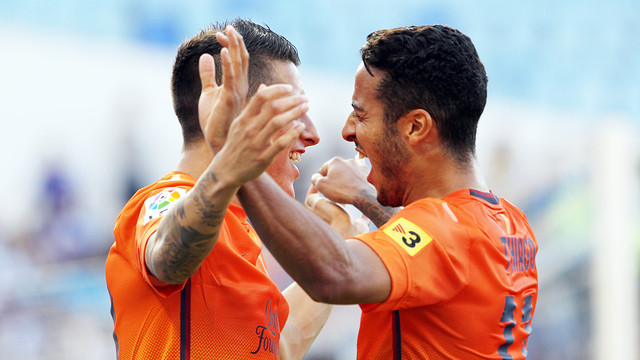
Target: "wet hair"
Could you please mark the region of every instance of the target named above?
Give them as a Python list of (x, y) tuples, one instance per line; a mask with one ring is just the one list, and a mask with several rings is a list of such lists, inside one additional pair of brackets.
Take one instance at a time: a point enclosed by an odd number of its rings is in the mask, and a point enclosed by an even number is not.
[(281, 61), (290, 62), (297, 66), (301, 63), (295, 46), (284, 37), (272, 31), (268, 26), (259, 25), (249, 20), (235, 19), (231, 21), (215, 23), (184, 42), (179, 46), (172, 72), (171, 87), (174, 110), (182, 129), (183, 141), (186, 145), (203, 137), (198, 118), (198, 102), (201, 91), (201, 82), (199, 76), (199, 57), (206, 52), (213, 56), (216, 70), (216, 80), (217, 84), (222, 84), (222, 76), (220, 52), (222, 47), (215, 37), (216, 32), (225, 32), (226, 25), (232, 25), (243, 38), (245, 45), (250, 56), (248, 73), (249, 81), (248, 98), (254, 94), (260, 84), (271, 84), (275, 82), (272, 65), (272, 61)]
[(371, 68), (382, 72), (382, 77), (376, 90), (378, 99), (384, 103), (385, 123), (390, 130), (399, 117), (415, 109), (425, 109), (434, 120), (441, 139), (448, 152), (457, 160), (463, 163), (474, 157), (477, 125), (486, 103), (488, 81), (484, 67), (470, 38), (456, 29), (441, 25), (428, 25), (426, 26), (412, 26), (376, 31), (368, 35), (366, 43), (361, 50), (362, 61), (369, 74), (373, 75)]

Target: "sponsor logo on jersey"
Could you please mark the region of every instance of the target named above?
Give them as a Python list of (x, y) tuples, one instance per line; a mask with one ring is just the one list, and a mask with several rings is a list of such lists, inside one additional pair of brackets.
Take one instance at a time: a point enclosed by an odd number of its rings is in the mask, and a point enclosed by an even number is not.
[(261, 352), (266, 352), (274, 354), (278, 358), (280, 358), (278, 338), (279, 338), (280, 334), (278, 310), (276, 306), (272, 304), (271, 299), (268, 299), (265, 308), (265, 321), (264, 325), (260, 325), (257, 327), (255, 332), (258, 338), (258, 343), (256, 349), (250, 353), (256, 355)]
[(170, 205), (183, 196), (186, 192), (186, 190), (181, 188), (168, 188), (155, 195), (149, 198), (145, 202), (144, 206), (145, 212), (143, 225), (147, 223), (151, 220), (159, 217), (170, 208)]
[(424, 230), (405, 218), (399, 218), (388, 226), (383, 229), (382, 231), (403, 248), (409, 255), (413, 256), (433, 240)]

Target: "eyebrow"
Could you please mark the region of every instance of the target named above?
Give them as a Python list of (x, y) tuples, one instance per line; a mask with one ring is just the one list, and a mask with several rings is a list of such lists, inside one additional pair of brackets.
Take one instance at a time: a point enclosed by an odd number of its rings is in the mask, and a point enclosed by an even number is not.
[(364, 109), (358, 105), (357, 101), (352, 101), (351, 106), (356, 110), (360, 111), (364, 111)]

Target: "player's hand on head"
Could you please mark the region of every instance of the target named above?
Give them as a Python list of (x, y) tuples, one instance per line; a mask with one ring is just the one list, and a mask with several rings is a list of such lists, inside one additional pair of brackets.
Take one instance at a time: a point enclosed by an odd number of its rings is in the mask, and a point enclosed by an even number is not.
[(335, 157), (323, 164), (316, 174), (312, 175), (311, 180), (314, 187), (327, 198), (334, 202), (344, 204), (353, 204), (356, 197), (364, 192), (370, 193), (375, 196), (375, 188), (367, 180), (369, 169), (364, 160), (354, 159), (346, 159), (339, 157)]
[(217, 84), (215, 78), (215, 67), (213, 57), (209, 54), (203, 54), (199, 60), (199, 71), (202, 88), (198, 106), (199, 122), (206, 140), (215, 154), (224, 144), (231, 121), (242, 111), (248, 92), (248, 77), (249, 55), (241, 35), (232, 27), (228, 26), (225, 34), (218, 32), (215, 37), (223, 47), (220, 54), (222, 66), (222, 75), (223, 81), (221, 85)]
[(272, 163), (278, 153), (289, 148), (295, 139), (299, 137), (305, 127), (304, 123), (298, 121), (308, 110), (308, 99), (306, 95), (292, 95), (293, 87), (285, 83), (267, 86), (261, 84), (255, 95), (251, 98), (238, 117), (233, 120), (229, 128), (227, 139), (221, 150), (217, 153), (211, 166), (215, 167), (217, 175), (223, 176), (233, 184), (240, 186), (246, 182), (256, 178)]
[(344, 238), (352, 237), (369, 231), (369, 221), (364, 215), (359, 218), (352, 218), (346, 210), (339, 204), (325, 198), (320, 195), (315, 187), (311, 186), (308, 190), (304, 204), (306, 208), (313, 212), (327, 223)]

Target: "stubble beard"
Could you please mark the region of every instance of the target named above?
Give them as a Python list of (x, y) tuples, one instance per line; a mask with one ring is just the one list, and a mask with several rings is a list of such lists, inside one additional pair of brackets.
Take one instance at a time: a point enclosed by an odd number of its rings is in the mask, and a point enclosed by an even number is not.
[(405, 172), (406, 165), (409, 161), (409, 153), (404, 144), (400, 140), (397, 131), (393, 131), (392, 129), (388, 129), (388, 138), (377, 141), (376, 147), (379, 151), (380, 163), (380, 172), (383, 178), (382, 182), (377, 190), (377, 199), (380, 204), (384, 206), (398, 207), (403, 205), (403, 196), (405, 192), (408, 176)]

